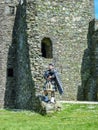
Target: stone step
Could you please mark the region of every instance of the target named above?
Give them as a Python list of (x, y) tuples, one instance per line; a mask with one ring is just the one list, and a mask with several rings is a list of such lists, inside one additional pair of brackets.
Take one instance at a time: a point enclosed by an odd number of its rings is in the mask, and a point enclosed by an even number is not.
[(61, 111), (62, 107), (62, 103), (57, 102), (55, 103), (46, 103), (42, 101), (42, 107), (45, 108), (46, 112), (46, 113), (50, 113), (58, 111)]
[(63, 101), (57, 101), (62, 104), (62, 103), (75, 104), (98, 104), (98, 102), (97, 101), (93, 102), (95, 101), (67, 101), (61, 100)]

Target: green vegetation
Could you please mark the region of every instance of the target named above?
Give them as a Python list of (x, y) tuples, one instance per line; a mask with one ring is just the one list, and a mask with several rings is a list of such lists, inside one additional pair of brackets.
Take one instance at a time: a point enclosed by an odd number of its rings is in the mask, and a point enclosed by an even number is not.
[(28, 111), (24, 111), (6, 110), (0, 110), (0, 130), (98, 130), (98, 105), (86, 105), (80, 104), (82, 105), (76, 104), (64, 104), (64, 108), (62, 111), (53, 113), (51, 115), (51, 113), (45, 116), (39, 115), (39, 114)]

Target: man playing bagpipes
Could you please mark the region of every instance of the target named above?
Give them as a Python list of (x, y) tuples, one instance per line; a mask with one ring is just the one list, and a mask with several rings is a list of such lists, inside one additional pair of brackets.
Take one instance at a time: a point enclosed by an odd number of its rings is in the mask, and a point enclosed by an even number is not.
[[(52, 64), (49, 64), (48, 70), (46, 70), (44, 74), (44, 78), (46, 79), (46, 82), (43, 88), (45, 97), (44, 100), (45, 102), (49, 102), (50, 100), (51, 103), (55, 103), (55, 93), (58, 89), (60, 95), (64, 94), (63, 93), (62, 83), (61, 82), (58, 76), (58, 73), (54, 67), (54, 64), (50, 63)], [(48, 94), (49, 90), (51, 93), (51, 98), (49, 101)]]

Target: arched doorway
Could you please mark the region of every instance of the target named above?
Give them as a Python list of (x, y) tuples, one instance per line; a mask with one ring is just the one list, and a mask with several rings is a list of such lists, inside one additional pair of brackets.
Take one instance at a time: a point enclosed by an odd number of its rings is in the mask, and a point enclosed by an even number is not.
[(41, 46), (42, 57), (47, 58), (53, 58), (53, 51), (52, 42), (50, 38), (46, 38), (46, 37), (42, 39)]

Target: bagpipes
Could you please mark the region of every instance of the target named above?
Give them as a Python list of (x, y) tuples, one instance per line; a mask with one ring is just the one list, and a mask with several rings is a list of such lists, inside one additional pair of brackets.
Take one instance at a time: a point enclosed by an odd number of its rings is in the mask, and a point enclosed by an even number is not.
[(55, 72), (55, 77), (58, 90), (60, 95), (64, 94), (63, 93), (63, 89), (62, 84), (59, 77), (57, 72)]

